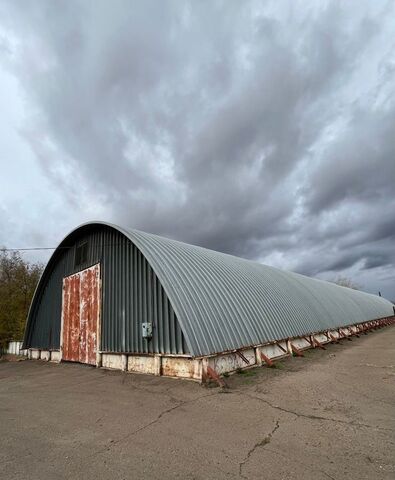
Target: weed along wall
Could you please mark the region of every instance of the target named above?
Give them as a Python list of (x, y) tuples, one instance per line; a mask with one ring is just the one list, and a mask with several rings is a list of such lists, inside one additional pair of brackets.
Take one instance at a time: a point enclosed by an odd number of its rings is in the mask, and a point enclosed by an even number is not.
[(300, 355), (305, 348), (324, 348), (324, 344), (386, 326), (394, 321), (393, 304), (383, 298), (228, 255), (150, 234), (106, 223), (92, 222), (76, 228), (62, 241), (48, 262), (33, 298), (28, 317), (23, 347), (32, 359), (75, 362), (139, 373), (185, 378), (201, 381), (211, 377), (220, 381), (220, 375), (241, 369), (264, 364), (270, 365), (273, 360), (289, 354)]

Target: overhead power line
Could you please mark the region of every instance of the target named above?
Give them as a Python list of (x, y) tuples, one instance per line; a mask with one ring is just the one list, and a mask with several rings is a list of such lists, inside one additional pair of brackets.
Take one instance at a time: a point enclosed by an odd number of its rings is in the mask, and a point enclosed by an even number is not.
[[(48, 247), (34, 247), (14, 248), (4, 248), (0, 247), (0, 251), (4, 252), (21, 251), (29, 251), (50, 250), (69, 249), (73, 248), (74, 244), (70, 246), (66, 246)], [(104, 247), (111, 246), (118, 246), (123, 244), (119, 242), (117, 243), (111, 243), (99, 245)]]
[(55, 250), (58, 248), (72, 248), (70, 247), (39, 247), (21, 248), (1, 248), (0, 246), (0, 251), (25, 251), (44, 250)]

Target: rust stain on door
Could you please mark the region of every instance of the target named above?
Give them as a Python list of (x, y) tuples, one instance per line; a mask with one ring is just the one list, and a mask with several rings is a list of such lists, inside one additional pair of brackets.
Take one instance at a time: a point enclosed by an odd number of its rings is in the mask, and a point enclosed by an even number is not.
[(63, 283), (63, 306), (62, 315), (63, 319), (62, 338), (62, 359), (65, 360), (96, 365), (97, 341), (97, 336), (100, 313), (100, 263), (96, 265), (77, 273), (64, 278)]
[(75, 274), (63, 279), (63, 310), (62, 314), (63, 318), (63, 352), (62, 357), (66, 360), (79, 362), (79, 346), (80, 324), (80, 278), (79, 274)]

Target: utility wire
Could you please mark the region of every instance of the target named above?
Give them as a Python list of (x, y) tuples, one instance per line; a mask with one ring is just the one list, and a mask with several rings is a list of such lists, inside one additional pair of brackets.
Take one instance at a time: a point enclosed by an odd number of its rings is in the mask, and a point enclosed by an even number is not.
[(55, 250), (58, 248), (73, 248), (71, 247), (41, 247), (23, 248), (1, 248), (0, 246), (0, 251), (8, 251), (12, 252), (13, 251), (25, 251), (44, 250)]
[[(10, 251), (8, 252), (17, 251), (28, 251), (49, 250), (70, 249), (74, 247), (74, 245), (70, 246), (66, 246), (48, 247), (40, 247), (20, 248), (4, 248), (0, 247), (0, 251), (5, 252)], [(104, 247), (111, 246), (118, 246), (123, 244), (118, 242), (119, 243), (112, 243), (106, 244), (100, 245)]]

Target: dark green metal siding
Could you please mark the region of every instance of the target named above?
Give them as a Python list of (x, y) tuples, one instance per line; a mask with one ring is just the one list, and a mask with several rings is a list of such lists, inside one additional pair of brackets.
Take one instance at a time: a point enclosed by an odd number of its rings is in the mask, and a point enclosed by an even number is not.
[[(105, 226), (81, 228), (64, 241), (51, 259), (34, 298), (28, 320), (25, 341), (26, 347), (45, 349), (58, 349), (60, 345), (60, 337), (62, 298), (62, 284), (63, 278), (97, 263), (101, 263), (102, 289), (101, 340), (100, 350), (110, 352), (156, 353), (181, 354), (188, 353), (183, 334), (171, 304), (158, 279), (145, 258), (132, 242), (118, 231)], [(87, 261), (75, 268), (74, 263), (76, 246), (88, 240), (88, 250)], [(151, 340), (142, 339), (142, 322), (153, 322), (153, 336)]]

